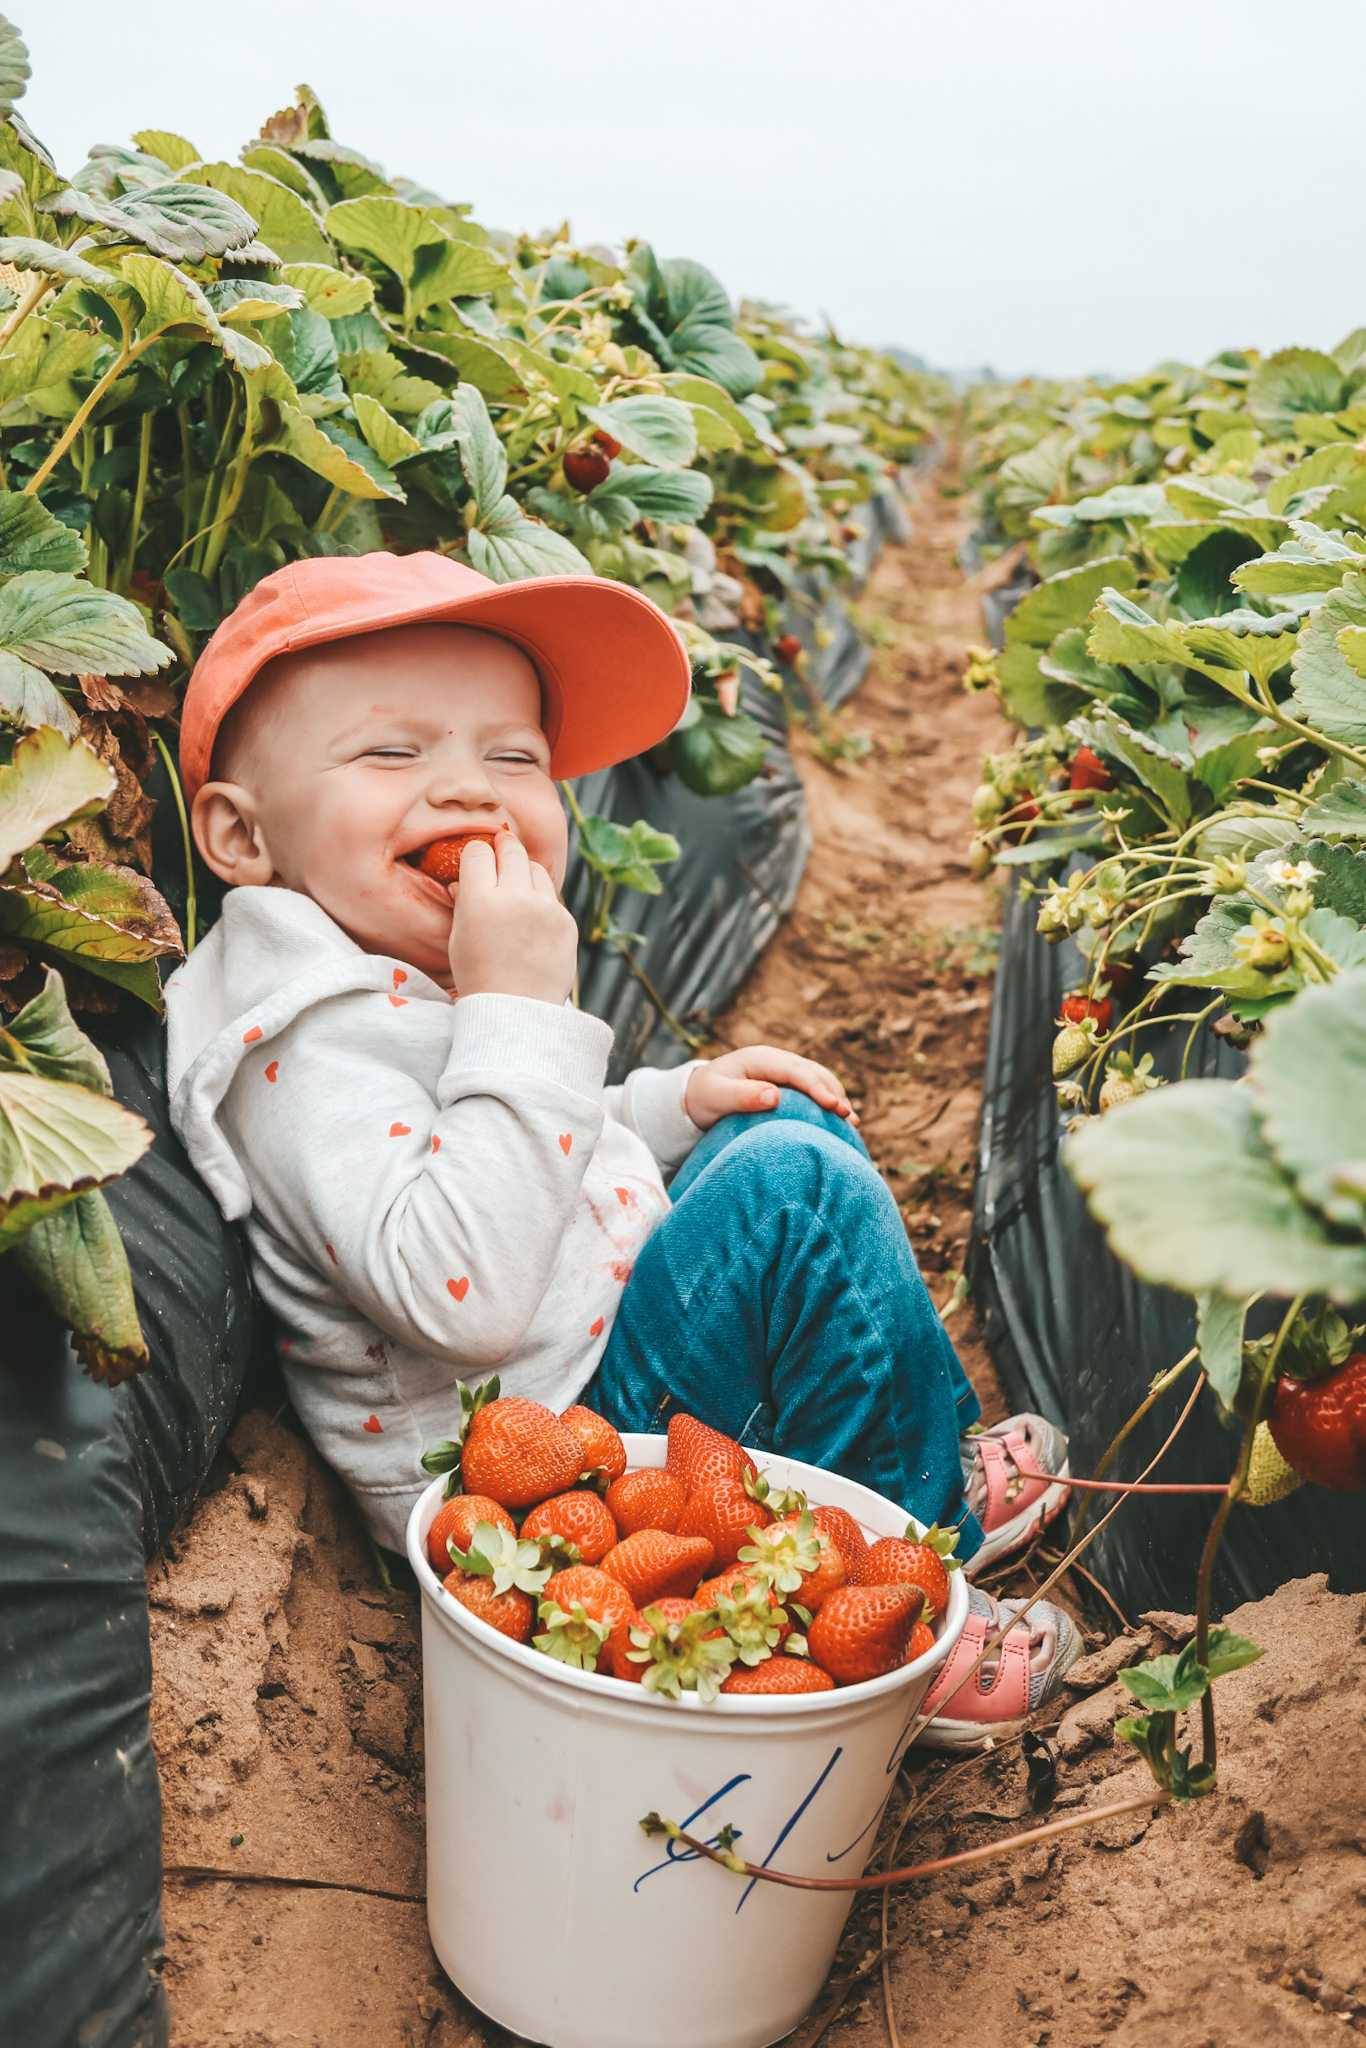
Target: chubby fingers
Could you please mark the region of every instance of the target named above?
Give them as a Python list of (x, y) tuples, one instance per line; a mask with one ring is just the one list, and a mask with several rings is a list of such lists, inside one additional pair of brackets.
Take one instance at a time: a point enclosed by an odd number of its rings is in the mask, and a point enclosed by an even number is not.
[(815, 1061), (782, 1048), (759, 1046), (746, 1048), (737, 1056), (748, 1079), (760, 1084), (760, 1108), (776, 1107), (778, 1086), (789, 1086), (807, 1094), (820, 1106), (833, 1111), (856, 1125), (859, 1120), (838, 1077), (828, 1068)]

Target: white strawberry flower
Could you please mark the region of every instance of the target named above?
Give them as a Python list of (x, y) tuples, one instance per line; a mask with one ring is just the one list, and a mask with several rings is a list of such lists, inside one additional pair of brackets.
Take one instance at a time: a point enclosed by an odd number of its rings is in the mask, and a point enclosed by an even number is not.
[(1266, 876), (1275, 886), (1283, 888), (1305, 888), (1320, 875), (1321, 871), (1306, 859), (1296, 862), (1281, 860), (1269, 863), (1264, 870)]

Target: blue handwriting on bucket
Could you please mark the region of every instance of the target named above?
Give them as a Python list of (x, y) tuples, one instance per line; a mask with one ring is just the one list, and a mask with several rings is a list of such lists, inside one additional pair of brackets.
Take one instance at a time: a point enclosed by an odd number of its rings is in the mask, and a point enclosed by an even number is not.
[[(816, 1779), (783, 1825), (762, 1861), (766, 1865), (771, 1861), (818, 1795), (843, 1753), (843, 1746), (837, 1746)], [(753, 1774), (744, 1771), (733, 1776), (698, 1805), (680, 1824), (684, 1832), (692, 1832), (697, 1821), (740, 1786), (751, 1781)], [(698, 1852), (671, 1840), (662, 1860), (641, 1874), (633, 1883), (633, 1893), (637, 1893), (646, 1879), (672, 1866), (699, 1860)], [(735, 1910), (739, 1914), (759, 1879), (751, 1878), (741, 1895)], [(739, 1842), (744, 1830), (732, 1824), (732, 1839)], [(708, 1838), (708, 1846), (715, 1846), (719, 1838), (719, 1833)]]

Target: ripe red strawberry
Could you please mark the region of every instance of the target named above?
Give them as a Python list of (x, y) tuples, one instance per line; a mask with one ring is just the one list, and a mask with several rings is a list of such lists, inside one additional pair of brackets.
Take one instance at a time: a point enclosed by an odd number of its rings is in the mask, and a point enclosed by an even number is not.
[(427, 1553), (434, 1570), (440, 1575), (449, 1572), (453, 1563), (448, 1546), (452, 1538), (461, 1551), (467, 1550), (475, 1528), (481, 1521), (514, 1531), (514, 1522), (504, 1507), (490, 1498), (473, 1494), (458, 1494), (443, 1502), (434, 1518), (427, 1535)]
[(844, 1560), (847, 1583), (858, 1583), (861, 1565), (870, 1547), (868, 1539), (854, 1518), (846, 1509), (823, 1506), (812, 1509), (812, 1518), (816, 1527), (830, 1537)]
[(802, 651), (802, 643), (794, 633), (785, 633), (776, 639), (773, 644), (774, 653), (780, 661), (789, 665), (795, 663)]
[(635, 1533), (619, 1542), (603, 1559), (602, 1569), (624, 1586), (639, 1609), (664, 1596), (690, 1594), (713, 1561), (712, 1546), (706, 1539), (647, 1529)]
[(599, 1480), (608, 1485), (625, 1473), (627, 1463), (626, 1448), (619, 1433), (608, 1421), (587, 1407), (575, 1404), (561, 1413), (560, 1421), (577, 1436), (583, 1448), (583, 1466), (580, 1476), (584, 1481)]
[(628, 1682), (640, 1682), (647, 1691), (675, 1699), (692, 1690), (706, 1703), (714, 1699), (735, 1658), (735, 1647), (714, 1624), (715, 1616), (691, 1599), (665, 1597), (648, 1605), (630, 1630), (625, 1648), (614, 1641), (611, 1653), (612, 1674)]
[(717, 1564), (733, 1564), (742, 1546), (750, 1540), (749, 1531), (755, 1527), (764, 1528), (773, 1520), (769, 1510), (749, 1493), (741, 1479), (722, 1478), (692, 1490), (677, 1525), (679, 1535), (704, 1537), (711, 1543)]
[(690, 1415), (679, 1413), (669, 1420), (666, 1469), (679, 1478), (688, 1494), (723, 1478), (743, 1479), (756, 1476), (753, 1464), (738, 1442)]
[(578, 1549), (580, 1563), (597, 1566), (618, 1540), (615, 1522), (598, 1494), (583, 1489), (556, 1495), (532, 1508), (523, 1522), (520, 1533), (523, 1541), (545, 1542), (554, 1536)]
[(927, 1651), (933, 1649), (935, 1642), (934, 1632), (927, 1622), (920, 1620), (913, 1625), (909, 1642), (902, 1663), (911, 1663)]
[(478, 1408), (469, 1423), (461, 1451), (462, 1480), (467, 1491), (485, 1494), (509, 1508), (528, 1507), (573, 1487), (581, 1468), (580, 1440), (550, 1409), (537, 1402), (516, 1396), (497, 1398)]
[(444, 1589), (465, 1608), (492, 1627), (517, 1642), (529, 1643), (536, 1609), (534, 1600), (516, 1587), (499, 1594), (488, 1577), (469, 1577), (457, 1567), (443, 1581)]
[(677, 1475), (662, 1468), (640, 1468), (628, 1471), (609, 1486), (605, 1502), (622, 1538), (648, 1528), (674, 1533), (686, 1502), (686, 1490)]
[(827, 1672), (805, 1659), (778, 1654), (755, 1666), (736, 1665), (720, 1688), (722, 1695), (791, 1695), (817, 1693), (835, 1689), (835, 1681)]
[(457, 880), (464, 851), (468, 845), (477, 840), (493, 846), (495, 836), (491, 831), (473, 831), (435, 840), (423, 849), (416, 863), (421, 872), (448, 886)]
[(1081, 745), (1073, 757), (1069, 769), (1068, 783), (1071, 790), (1110, 790), (1113, 786), (1113, 777), (1100, 756), (1089, 746)]
[(617, 1637), (625, 1638), (626, 1631), (639, 1620), (635, 1607), (625, 1588), (598, 1568), (579, 1565), (554, 1573), (541, 1594), (539, 1611), (542, 1633), (535, 1637), (533, 1646), (577, 1669), (606, 1669), (606, 1647)]
[(649, 1659), (632, 1658), (630, 1652), (636, 1648), (646, 1648), (646, 1644), (636, 1642), (634, 1638), (643, 1635), (652, 1640), (671, 1623), (680, 1622), (697, 1613), (705, 1612), (694, 1599), (684, 1596), (667, 1596), (649, 1604), (648, 1612), (639, 1615), (630, 1629), (614, 1639), (603, 1667), (625, 1682), (643, 1682)]
[(615, 458), (621, 451), (621, 443), (607, 431), (601, 428), (596, 428), (590, 438), (610, 460)]
[(740, 1558), (766, 1576), (785, 1599), (794, 1599), (814, 1614), (830, 1594), (846, 1583), (847, 1573), (843, 1557), (830, 1537), (816, 1526), (810, 1510), (781, 1517), (765, 1529), (759, 1529), (752, 1542), (741, 1549)]
[(826, 1599), (807, 1633), (811, 1658), (840, 1684), (854, 1684), (891, 1672), (902, 1662), (915, 1622), (923, 1607), (923, 1591), (916, 1585), (861, 1585), (840, 1587)]
[(1081, 1024), (1089, 1019), (1094, 1020), (1098, 1034), (1103, 1035), (1109, 1031), (1113, 1019), (1114, 1005), (1109, 997), (1092, 999), (1087, 997), (1083, 991), (1075, 991), (1064, 996), (1061, 1003), (1059, 1021), (1074, 1024)]
[(566, 451), (563, 462), (566, 479), (575, 490), (586, 495), (609, 476), (612, 460), (603, 448), (589, 443)]
[(863, 1563), (860, 1582), (864, 1586), (908, 1585), (918, 1587), (924, 1595), (930, 1611), (937, 1619), (946, 1611), (949, 1594), (948, 1572), (941, 1558), (925, 1544), (903, 1538), (888, 1537), (874, 1543)]
[(1366, 1352), (1357, 1352), (1334, 1370), (1315, 1380), (1299, 1380), (1283, 1374), (1277, 1381), (1268, 1420), (1273, 1440), (1287, 1462), (1307, 1480), (1334, 1490), (1353, 1491), (1366, 1487)]

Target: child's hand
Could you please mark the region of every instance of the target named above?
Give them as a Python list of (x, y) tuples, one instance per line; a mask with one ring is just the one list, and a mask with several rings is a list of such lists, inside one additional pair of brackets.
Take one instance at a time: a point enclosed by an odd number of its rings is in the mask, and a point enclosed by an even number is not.
[(758, 1045), (735, 1050), (694, 1067), (687, 1084), (683, 1105), (692, 1121), (703, 1131), (728, 1114), (766, 1111), (777, 1107), (779, 1087), (786, 1086), (806, 1092), (819, 1105), (849, 1119), (856, 1126), (859, 1121), (839, 1081), (830, 1070), (809, 1059), (780, 1048)]
[(459, 996), (483, 993), (515, 994), (562, 1005), (572, 988), (577, 960), (578, 928), (572, 915), (559, 900), (552, 877), (542, 864), (532, 861), (516, 836), (504, 827), (491, 847), (484, 841), (471, 841), (462, 854), (449, 943), (449, 957), (454, 993)]

